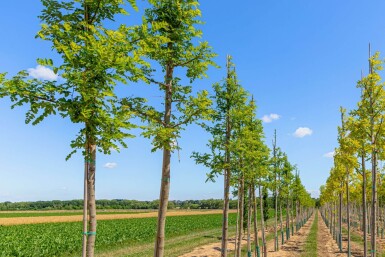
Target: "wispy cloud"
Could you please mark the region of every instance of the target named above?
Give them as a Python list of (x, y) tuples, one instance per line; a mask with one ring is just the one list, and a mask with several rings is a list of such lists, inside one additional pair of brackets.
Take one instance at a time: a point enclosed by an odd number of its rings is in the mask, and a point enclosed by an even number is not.
[(54, 71), (49, 68), (41, 65), (36, 66), (36, 68), (30, 68), (28, 69), (29, 75), (30, 76), (34, 78), (53, 81), (58, 79), (58, 75), (53, 72)]
[(117, 163), (113, 162), (109, 162), (105, 164), (104, 167), (104, 168), (113, 169), (117, 167)]
[(328, 158), (333, 158), (335, 153), (333, 150), (332, 152), (328, 152), (323, 155), (323, 157)]
[(277, 114), (273, 113), (272, 114), (264, 115), (261, 119), (262, 121), (266, 123), (270, 123), (275, 120), (278, 120), (281, 116)]
[(294, 131), (293, 136), (297, 137), (298, 138), (302, 138), (306, 136), (309, 136), (313, 134), (313, 132), (310, 128), (306, 127), (301, 127), (297, 128), (295, 132)]

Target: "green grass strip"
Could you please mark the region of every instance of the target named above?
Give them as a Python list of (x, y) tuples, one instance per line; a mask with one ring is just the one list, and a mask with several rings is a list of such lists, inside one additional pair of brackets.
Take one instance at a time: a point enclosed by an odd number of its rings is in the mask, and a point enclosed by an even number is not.
[(314, 220), (308, 236), (304, 247), (304, 252), (300, 255), (305, 257), (312, 256), (317, 256), (317, 240), (318, 222), (318, 214), (315, 214), (315, 218)]

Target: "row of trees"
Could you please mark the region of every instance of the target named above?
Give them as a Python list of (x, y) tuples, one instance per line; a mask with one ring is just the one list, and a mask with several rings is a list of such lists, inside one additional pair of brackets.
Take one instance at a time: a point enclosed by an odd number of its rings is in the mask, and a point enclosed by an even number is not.
[[(243, 228), (246, 227), (248, 243), (247, 245), (249, 257), (252, 255), (251, 244), (252, 223), (254, 232), (255, 256), (260, 256), (257, 215), (257, 202), (260, 208), (260, 217), (266, 217), (264, 207), (267, 193), (271, 192), (274, 200), (275, 220), (275, 251), (279, 249), (278, 234), (278, 227), (280, 228), (281, 244), (285, 241), (284, 227), (286, 231), (286, 241), (290, 236), (290, 232), (294, 229), (294, 216), (296, 220), (296, 229), (309, 216), (311, 208), (314, 207), (314, 202), (303, 186), (298, 175), (293, 173), (297, 168), (289, 162), (286, 154), (276, 146), (276, 135), (274, 139), (272, 152), (265, 143), (262, 122), (256, 116), (256, 105), (254, 100), (239, 83), (234, 65), (231, 56), (227, 56), (227, 73), (223, 83), (214, 84), (214, 93), (212, 97), (214, 107), (210, 122), (202, 124), (206, 131), (212, 135), (207, 145), (211, 152), (205, 153), (193, 152), (196, 163), (204, 165), (210, 169), (208, 179), (214, 181), (218, 175), (224, 175), (224, 203), (223, 214), (222, 249), (221, 256), (227, 256), (228, 236), (228, 215), (230, 195), (230, 187), (234, 187), (238, 202), (238, 217), (236, 237), (236, 256), (241, 257), (241, 243), (243, 235)], [(265, 231), (265, 219), (261, 218), (262, 251), (264, 256), (267, 255)], [(286, 208), (286, 221), (283, 225), (283, 208)], [(256, 191), (258, 191), (259, 200), (257, 201)]]
[[(335, 151), (334, 158), (334, 165), (331, 170), (325, 186), (321, 186), (321, 202), (323, 215), (342, 252), (342, 238), (343, 226), (347, 228), (348, 255), (351, 256), (350, 242), (351, 226), (361, 231), (364, 241), (364, 256), (366, 257), (370, 248), (370, 257), (379, 256), (379, 249), (377, 245), (379, 237), (383, 237), (384, 221), (382, 213), (384, 206), (385, 189), (383, 181), (384, 175), (379, 167), (378, 162), (384, 160), (383, 142), (385, 138), (385, 128), (383, 124), (385, 117), (385, 95), (384, 84), (379, 73), (384, 68), (378, 52), (369, 58), (369, 74), (358, 81), (357, 86), (361, 92), (361, 96), (356, 108), (348, 112), (341, 107), (341, 125), (338, 129), (338, 147)], [(368, 238), (371, 242), (368, 247)]]
[[(6, 202), (0, 203), (0, 210), (79, 210), (83, 209), (83, 200), (69, 200), (65, 201), (54, 200), (50, 201), (22, 202)], [(128, 200), (122, 199), (107, 200), (101, 199), (96, 201), (96, 209), (104, 210), (109, 209), (120, 209), (124, 210), (139, 209), (157, 209), (159, 206), (159, 200), (149, 201)], [(168, 209), (223, 209), (223, 200), (219, 199), (208, 199), (206, 200), (173, 200), (168, 202)], [(237, 200), (230, 200), (230, 209), (237, 209)], [(272, 203), (272, 199), (265, 201), (270, 203), (269, 208), (273, 208)]]
[[(216, 66), (212, 60), (215, 56), (207, 42), (199, 41), (203, 33), (195, 27), (201, 23), (197, 0), (148, 0), (149, 7), (144, 11), (142, 24), (131, 26), (119, 24), (115, 30), (105, 24), (114, 22), (116, 15), (127, 14), (123, 0), (82, 0), (76, 1), (42, 0), (44, 8), (40, 17), (43, 25), (37, 37), (51, 42), (53, 48), (61, 58), (56, 64), (50, 59), (39, 59), (37, 63), (51, 68), (61, 78), (56, 81), (31, 79), (25, 70), (10, 78), (4, 74), (0, 75), (0, 97), (10, 97), (14, 106), (30, 105), (26, 117), (26, 122), (36, 125), (50, 115), (58, 115), (82, 126), (79, 133), (71, 143), (73, 150), (68, 157), (80, 149), (84, 157), (83, 256), (94, 256), (96, 232), (96, 212), (95, 183), (97, 151), (108, 154), (114, 149), (126, 146), (126, 139), (132, 137), (128, 130), (141, 126), (143, 137), (152, 139), (153, 151), (161, 150), (163, 154), (156, 240), (154, 250), (154, 257), (164, 256), (165, 226), (170, 186), (172, 153), (179, 148), (177, 141), (186, 125), (196, 122), (200, 123), (212, 137), (208, 144), (211, 153), (193, 153), (196, 162), (207, 166), (211, 170), (207, 177), (213, 181), (217, 175), (224, 174), (224, 188), (222, 256), (227, 256), (228, 232), (228, 214), (230, 203), (230, 187), (234, 188), (238, 199), (239, 221), (237, 227), (237, 255), (240, 256), (242, 232), (245, 216), (248, 230), (248, 248), (251, 255), (250, 241), (251, 223), (254, 223), (254, 233), (258, 236), (257, 217), (257, 189), (261, 216), (266, 217), (264, 208), (268, 193), (272, 192), (275, 203), (275, 225), (276, 251), (278, 247), (278, 214), (280, 218), (280, 227), (283, 242), (283, 208), (286, 208), (286, 229), (288, 238), (295, 219), (297, 228), (307, 218), (314, 203), (301, 183), (299, 176), (293, 174), (295, 167), (289, 163), (286, 155), (274, 144), (272, 153), (264, 142), (263, 128), (260, 120), (256, 118), (256, 103), (239, 84), (231, 57), (227, 57), (227, 76), (223, 84), (218, 83), (213, 86), (214, 94), (211, 98), (205, 89), (194, 94), (192, 85), (196, 79), (204, 77), (209, 66)], [(116, 84), (134, 83), (140, 81), (156, 86), (163, 95), (162, 110), (156, 104), (152, 105), (144, 98), (136, 96), (121, 98), (116, 92)], [(266, 257), (265, 221), (261, 218), (262, 246)], [(140, 117), (142, 124), (132, 123), (133, 117)], [(135, 0), (129, 0), (130, 6), (137, 11)], [(256, 255), (259, 250), (259, 242), (256, 235)], [(185, 86), (185, 80), (191, 81)]]

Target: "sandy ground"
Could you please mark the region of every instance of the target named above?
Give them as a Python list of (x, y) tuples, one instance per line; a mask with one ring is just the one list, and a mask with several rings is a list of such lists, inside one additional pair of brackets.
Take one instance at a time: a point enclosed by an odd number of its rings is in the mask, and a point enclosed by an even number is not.
[[(45, 223), (68, 222), (73, 222), (82, 221), (82, 215), (75, 215), (73, 216), (56, 216), (26, 217), (4, 218), (0, 218), (0, 225), (13, 225), (28, 224)], [(104, 220), (123, 219), (136, 218), (157, 217), (158, 213), (156, 212), (150, 212), (146, 213), (124, 214), (97, 214), (97, 220)], [(205, 211), (199, 210), (193, 210), (189, 211), (169, 211), (166, 216), (184, 216), (191, 215), (214, 214), (218, 214), (222, 213), (222, 210), (209, 210)], [(236, 211), (232, 210), (231, 213)]]
[[(194, 249), (190, 252), (182, 255), (178, 257), (220, 257), (221, 253), (221, 242), (217, 242), (211, 244), (203, 245)], [(228, 244), (228, 251), (234, 251), (235, 249), (235, 238), (230, 238)], [(269, 240), (266, 247), (268, 249), (274, 249), (274, 240)], [(266, 236), (273, 232), (274, 228), (270, 226), (269, 227), (265, 229), (265, 234)], [(247, 243), (247, 238), (245, 234), (242, 239), (242, 246), (246, 245)], [(260, 238), (261, 236), (261, 231), (259, 230), (258, 234)], [(251, 237), (251, 241), (253, 242), (254, 238), (253, 234)], [(270, 256), (270, 252), (268, 255)]]
[(333, 239), (329, 229), (327, 227), (323, 220), (322, 221), (321, 215), (319, 215), (318, 220), (318, 231), (317, 238), (318, 242), (317, 247), (318, 256), (321, 257), (329, 257), (342, 256), (346, 256), (346, 253), (339, 253), (339, 250), (337, 244)]
[[(221, 242), (216, 242), (218, 243), (214, 243), (195, 248), (192, 252), (184, 254), (178, 257), (219, 257), (221, 254)], [(228, 251), (232, 250), (232, 252), (235, 248), (235, 239), (233, 238), (229, 239), (228, 246)], [(243, 239), (242, 244), (243, 245), (247, 243), (247, 240)]]
[(311, 227), (313, 223), (315, 216), (314, 214), (301, 229), (296, 233), (283, 245), (281, 247), (279, 251), (275, 252), (273, 250), (273, 247), (270, 247), (272, 250), (268, 251), (268, 256), (271, 257), (293, 257), (300, 256), (303, 251), (303, 247), (305, 243)]

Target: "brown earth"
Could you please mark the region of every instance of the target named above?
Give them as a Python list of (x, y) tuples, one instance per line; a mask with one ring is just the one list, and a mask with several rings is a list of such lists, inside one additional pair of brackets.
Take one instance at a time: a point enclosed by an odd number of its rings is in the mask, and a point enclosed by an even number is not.
[[(52, 216), (30, 217), (25, 217), (3, 218), (0, 219), (0, 225), (14, 225), (27, 224), (46, 223), (69, 222), (75, 222), (82, 221), (83, 215), (75, 215), (73, 216)], [(97, 215), (97, 220), (106, 220), (121, 219), (138, 218), (157, 217), (158, 212), (154, 211), (152, 212), (143, 213), (127, 214), (101, 214)], [(181, 211), (169, 211), (166, 216), (184, 216), (193, 215), (216, 214), (221, 214), (223, 210), (185, 210)], [(231, 213), (236, 211), (232, 210)]]
[[(281, 247), (279, 251), (275, 252), (272, 250), (268, 251), (268, 256), (271, 257), (292, 257), (301, 256), (302, 251), (303, 253), (303, 248), (306, 242), (307, 237), (309, 233), (315, 217), (314, 213), (312, 216), (302, 228), (296, 233), (286, 242)], [(275, 247), (270, 247), (271, 250)], [(271, 243), (274, 244), (274, 242)]]
[[(190, 252), (179, 256), (180, 257), (220, 257), (221, 253), (221, 242), (215, 242), (217, 243), (213, 243), (205, 245), (200, 246), (194, 249)], [(232, 253), (235, 249), (235, 238), (229, 238), (228, 247), (228, 251), (232, 251)], [(267, 225), (269, 226), (265, 229), (265, 235), (267, 236), (272, 233), (273, 233), (275, 227)], [(269, 249), (274, 249), (274, 240), (272, 239), (268, 241), (267, 240), (267, 244), (266, 248)], [(246, 245), (247, 243), (247, 238), (245, 234), (242, 240), (242, 246)], [(262, 237), (261, 232), (259, 229), (258, 236), (260, 238)], [(253, 234), (251, 237), (251, 241), (253, 242), (254, 238)], [(268, 256), (270, 257), (270, 251), (268, 251)], [(230, 256), (230, 254), (227, 255)]]
[(329, 257), (342, 256), (346, 256), (346, 253), (340, 253), (337, 244), (330, 233), (330, 231), (327, 227), (323, 220), (322, 221), (321, 215), (319, 215), (318, 220), (318, 226), (317, 241), (318, 239), (317, 246), (317, 252), (319, 257)]

